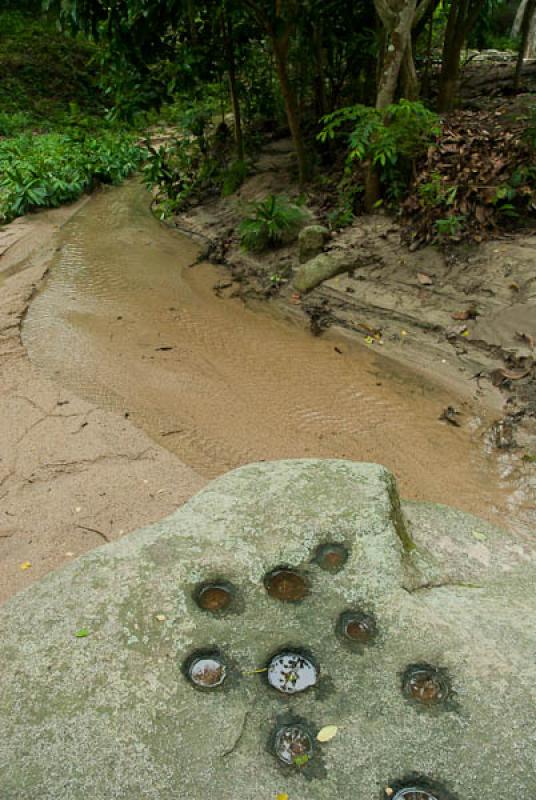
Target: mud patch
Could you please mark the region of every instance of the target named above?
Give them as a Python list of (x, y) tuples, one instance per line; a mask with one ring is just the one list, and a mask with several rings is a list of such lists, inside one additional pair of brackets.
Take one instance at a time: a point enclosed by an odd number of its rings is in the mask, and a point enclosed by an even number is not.
[[(405, 497), (450, 503), (513, 528), (529, 528), (529, 500), (519, 488), (517, 477), (494, 453), (485, 451), (484, 435), (496, 418), (477, 394), (460, 399), (455, 382), (445, 390), (434, 381), (405, 368), (376, 349), (329, 332), (315, 339), (299, 325), (284, 321), (274, 305), (244, 304), (238, 297), (225, 300), (214, 295), (213, 286), (229, 276), (225, 269), (202, 263), (192, 269), (199, 252), (196, 244), (159, 224), (149, 213), (145, 190), (135, 182), (94, 197), (66, 229), (46, 286), (35, 299), (25, 324), (24, 339), (32, 359), (47, 375), (90, 402), (129, 419), (207, 479), (247, 462), (293, 457), (338, 457), (385, 464), (396, 474)], [(442, 410), (450, 404), (463, 412), (463, 425), (458, 429), (437, 421)]]

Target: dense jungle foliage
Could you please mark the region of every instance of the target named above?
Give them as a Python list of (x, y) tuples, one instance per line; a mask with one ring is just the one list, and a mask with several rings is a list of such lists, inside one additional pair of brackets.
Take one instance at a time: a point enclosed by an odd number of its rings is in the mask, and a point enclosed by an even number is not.
[[(333, 199), (329, 219), (336, 227), (349, 223), (357, 212), (386, 205), (412, 216), (425, 229), (421, 239), (456, 235), (473, 224), (476, 213), (490, 230), (501, 220), (531, 213), (535, 181), (531, 168), (534, 140), (530, 101), (524, 105), (521, 128), (518, 115), (503, 126), (509, 142), (509, 158), (492, 175), (493, 192), (481, 200), (478, 175), (464, 195), (450, 175), (443, 175), (437, 158), (429, 172), (430, 151), (441, 146), (445, 123), (458, 113), (460, 72), (479, 50), (496, 47), (516, 51), (517, 61), (508, 90), (511, 96), (524, 92), (524, 56), (531, 55), (535, 37), (536, 0), (239, 0), (108, 0), (27, 0), (0, 3), (0, 137), (0, 215), (5, 221), (34, 207), (65, 202), (100, 181), (117, 182), (143, 162), (146, 184), (157, 187), (158, 211), (163, 217), (211, 194), (233, 194), (245, 179), (266, 136), (291, 135), (296, 158), (296, 184), (303, 190), (329, 184)], [(164, 143), (139, 145), (147, 129), (157, 122), (173, 132)]]

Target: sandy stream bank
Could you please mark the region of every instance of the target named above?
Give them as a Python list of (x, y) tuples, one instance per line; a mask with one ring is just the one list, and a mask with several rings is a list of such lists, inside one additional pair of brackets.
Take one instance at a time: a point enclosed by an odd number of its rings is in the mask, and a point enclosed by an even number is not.
[(84, 206), (87, 199), (68, 207), (20, 218), (0, 232), (0, 601), (87, 550), (118, 538), (129, 530), (157, 520), (171, 512), (204, 484), (203, 479), (127, 421), (85, 402), (44, 377), (31, 363), (21, 341), (21, 323), (33, 296), (48, 270), (59, 231), (66, 222)]

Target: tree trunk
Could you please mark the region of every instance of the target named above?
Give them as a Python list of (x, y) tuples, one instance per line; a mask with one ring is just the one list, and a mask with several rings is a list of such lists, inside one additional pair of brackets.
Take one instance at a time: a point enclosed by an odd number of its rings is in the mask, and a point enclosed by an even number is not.
[(222, 21), (222, 25), (226, 55), (228, 79), (234, 122), (234, 131), (236, 146), (237, 158), (240, 162), (244, 160), (244, 150), (241, 113), (236, 76), (236, 67), (232, 20), (224, 7)]
[(288, 43), (285, 37), (281, 38), (272, 33), (272, 44), (278, 77), (283, 98), (288, 122), (298, 163), (299, 181), (300, 187), (304, 186), (309, 176), (309, 169), (301, 127), (295, 93), (291, 84), (287, 68), (288, 56)]
[(442, 65), (439, 83), (438, 108), (440, 112), (447, 112), (453, 107), (456, 96), (459, 74), (461, 53), (464, 43), (477, 22), (479, 14), (485, 4), (485, 0), (452, 0), (445, 35), (443, 50)]
[(376, 103), (376, 108), (382, 110), (394, 102), (401, 68), (407, 46), (411, 39), (411, 33), (416, 10), (417, 0), (406, 0), (402, 8), (394, 11), (385, 0), (374, 0), (378, 15), (382, 21), (386, 32), (386, 50), (379, 81)]
[(412, 43), (410, 38), (405, 51), (401, 67), (401, 76), (402, 96), (408, 100), (413, 101), (419, 100), (420, 92), (420, 85), (415, 65)]
[[(378, 78), (378, 87), (376, 99), (376, 108), (382, 111), (394, 102), (398, 85), (400, 73), (406, 52), (411, 44), (411, 36), (417, 4), (417, 0), (406, 0), (401, 8), (393, 8), (388, 0), (374, 0), (375, 6), (378, 16), (382, 22), (385, 34), (385, 46), (382, 66)], [(380, 180), (377, 169), (373, 164), (369, 164), (366, 171), (364, 203), (366, 212), (372, 212), (381, 196), (381, 189)], [(412, 80), (412, 70), (409, 62), (407, 66), (408, 80)], [(413, 56), (410, 48), (409, 56), (414, 70)]]
[(262, 3), (257, 0), (244, 0), (244, 4), (252, 10), (257, 19), (268, 35), (271, 42), (279, 83), (285, 106), (286, 114), (298, 163), (299, 179), (300, 188), (304, 186), (309, 174), (309, 168), (298, 109), (297, 99), (288, 74), (288, 63), (289, 41), (292, 27), (285, 12), (286, 3), (281, 0), (277, 0), (275, 4), (276, 20), (266, 13)]
[(364, 196), (363, 200), (366, 213), (372, 213), (376, 210), (377, 205), (381, 198), (381, 189), (380, 176), (375, 166), (369, 163), (366, 168), (365, 177)]
[(517, 92), (520, 88), (524, 61), (528, 52), (532, 27), (533, 20), (536, 10), (536, 0), (528, 0), (525, 5), (523, 18), (521, 26), (521, 41), (518, 56), (514, 84), (514, 88)]
[(520, 34), (525, 10), (528, 0), (521, 0), (517, 9), (514, 21), (512, 26), (511, 33), (511, 37), (514, 38), (518, 37)]
[(536, 50), (536, 14), (533, 14), (530, 29), (527, 47), (525, 58), (530, 59), (534, 58), (534, 54)]
[(326, 115), (327, 111), (327, 102), (324, 71), (324, 58), (322, 42), (322, 31), (320, 25), (315, 25), (313, 31), (313, 40), (315, 60), (315, 94), (317, 117), (320, 118)]

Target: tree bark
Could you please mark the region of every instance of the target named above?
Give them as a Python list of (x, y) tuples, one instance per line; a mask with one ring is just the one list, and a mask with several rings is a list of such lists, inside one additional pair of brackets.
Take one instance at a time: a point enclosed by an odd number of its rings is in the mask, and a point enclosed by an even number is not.
[(288, 42), (273, 34), (272, 39), (272, 45), (278, 77), (283, 98), (288, 122), (292, 138), (298, 164), (299, 181), (300, 187), (303, 187), (309, 176), (309, 169), (298, 111), (296, 96), (289, 77), (287, 65), (288, 61)]
[(453, 107), (456, 96), (459, 74), (461, 53), (464, 43), (471, 32), (485, 3), (485, 0), (452, 0), (445, 35), (443, 50), (442, 65), (439, 84), (438, 108), (440, 112), (447, 112)]
[(315, 93), (317, 116), (320, 118), (326, 115), (327, 111), (327, 101), (324, 70), (324, 59), (322, 37), (322, 31), (320, 25), (315, 25), (313, 31), (313, 40), (316, 72), (315, 77)]
[(432, 61), (433, 32), (434, 24), (434, 15), (433, 10), (429, 18), (425, 65), (422, 79), (421, 90), (425, 97), (428, 97), (430, 88), (430, 80)]
[(514, 21), (512, 26), (511, 33), (511, 37), (514, 38), (518, 37), (520, 34), (525, 11), (528, 0), (521, 0), (517, 9)]
[(415, 65), (412, 42), (410, 36), (403, 58), (401, 68), (401, 78), (402, 96), (408, 100), (413, 101), (419, 100), (420, 92), (420, 84)]
[(536, 10), (536, 0), (527, 0), (525, 5), (523, 17), (521, 25), (521, 41), (519, 49), (514, 82), (514, 90), (519, 91), (521, 84), (522, 72), (525, 59), (529, 49), (531, 33), (533, 25), (533, 21)]
[(376, 101), (376, 108), (382, 110), (394, 102), (395, 98), (402, 64), (408, 44), (411, 39), (411, 33), (415, 16), (417, 4), (417, 0), (406, 0), (402, 8), (398, 9), (390, 4), (389, 0), (374, 0), (377, 11), (386, 31), (386, 51), (382, 69), (379, 79), (379, 83)]
[(228, 80), (234, 121), (234, 129), (237, 157), (239, 161), (244, 161), (244, 149), (241, 113), (236, 75), (236, 62), (235, 58), (232, 20), (225, 7), (223, 10), (222, 23), (223, 35), (226, 54)]

